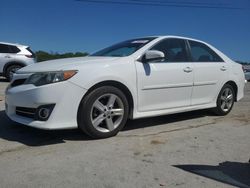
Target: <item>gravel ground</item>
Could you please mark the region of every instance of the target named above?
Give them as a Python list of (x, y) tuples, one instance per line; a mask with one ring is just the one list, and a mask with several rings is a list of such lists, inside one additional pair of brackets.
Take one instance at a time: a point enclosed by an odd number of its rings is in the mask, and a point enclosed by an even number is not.
[(177, 187), (183, 188), (190, 187), (202, 187), (206, 188), (217, 187), (250, 187), (250, 166), (247, 162), (250, 156), (250, 83), (246, 85), (244, 99), (235, 104), (233, 111), (228, 115), (224, 117), (215, 116), (205, 110), (138, 120), (128, 122), (124, 130), (115, 137), (102, 140), (92, 140), (77, 130), (51, 131), (44, 131), (31, 128), (12, 122), (7, 118), (4, 112), (4, 91), (8, 83), (0, 79), (0, 184), (0, 188), (11, 187), (73, 187), (114, 188), (119, 187), (138, 188)]

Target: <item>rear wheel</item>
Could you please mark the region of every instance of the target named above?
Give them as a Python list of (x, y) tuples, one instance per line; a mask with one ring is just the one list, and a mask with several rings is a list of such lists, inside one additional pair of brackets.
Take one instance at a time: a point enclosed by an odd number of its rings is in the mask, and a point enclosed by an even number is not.
[(113, 136), (117, 134), (124, 126), (127, 120), (128, 116), (128, 102), (125, 96), (122, 91), (114, 87), (110, 86), (104, 86), (99, 88), (98, 88), (88, 94), (83, 100), (80, 105), (78, 116), (78, 124), (79, 128), (89, 135), (94, 138), (105, 138)]
[(13, 65), (9, 66), (6, 70), (6, 74), (5, 75), (8, 81), (11, 81), (13, 77), (13, 74), (18, 70), (23, 67), (20, 65)]
[(228, 84), (225, 84), (221, 90), (217, 99), (217, 107), (213, 110), (217, 115), (221, 115), (222, 116), (227, 114), (231, 111), (234, 104), (235, 96), (235, 92), (232, 86)]

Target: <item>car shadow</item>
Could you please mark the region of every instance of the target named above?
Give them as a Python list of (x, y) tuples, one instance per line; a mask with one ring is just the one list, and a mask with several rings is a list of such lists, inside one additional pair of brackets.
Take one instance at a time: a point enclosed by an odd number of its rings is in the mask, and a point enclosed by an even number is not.
[(234, 162), (226, 161), (216, 166), (204, 165), (174, 165), (174, 167), (178, 168), (191, 173), (211, 179), (230, 185), (242, 188), (250, 188), (250, 163), (246, 163)]
[(155, 117), (147, 118), (132, 120), (128, 120), (127, 124), (126, 125), (122, 131), (127, 131), (135, 129), (139, 129), (149, 127), (172, 123), (177, 122), (204, 117), (214, 115), (208, 110), (201, 110), (197, 111), (194, 111), (182, 113), (179, 113), (170, 115), (166, 115)]
[(87, 135), (83, 134), (80, 130), (76, 129), (72, 130), (43, 130), (37, 129), (30, 127), (17, 123), (14, 122), (9, 119), (5, 113), (5, 111), (0, 111), (0, 138), (5, 140), (18, 142), (28, 146), (38, 146), (56, 144), (64, 143), (66, 139), (67, 140), (81, 141), (88, 140), (92, 140)]
[(8, 80), (2, 77), (0, 77), (0, 82), (6, 82), (7, 84)]
[[(91, 138), (84, 134), (79, 129), (69, 130), (42, 130), (33, 128), (13, 122), (6, 116), (5, 111), (0, 111), (0, 138), (5, 140), (18, 142), (30, 146), (38, 146), (63, 143), (66, 141), (64, 140), (82, 141), (91, 140)], [(206, 116), (209, 114), (205, 111), (197, 111), (195, 112), (191, 112), (178, 114), (174, 115), (162, 116), (158, 117), (141, 119), (137, 120), (129, 120), (125, 127), (122, 131), (126, 131), (135, 129), (139, 129), (149, 127), (181, 121), (189, 119), (197, 118)]]

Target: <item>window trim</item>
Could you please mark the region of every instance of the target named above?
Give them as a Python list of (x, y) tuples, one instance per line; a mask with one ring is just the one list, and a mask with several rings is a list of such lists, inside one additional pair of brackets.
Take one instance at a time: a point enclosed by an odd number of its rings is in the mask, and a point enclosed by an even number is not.
[[(188, 47), (188, 49), (189, 53), (188, 53), (190, 57), (191, 63), (225, 63), (224, 59), (219, 55), (212, 49), (206, 44), (205, 43), (193, 40), (188, 39), (186, 40)], [(221, 61), (209, 61), (207, 62), (203, 61), (205, 62), (201, 61), (200, 62), (198, 61), (194, 61), (193, 57), (192, 56), (190, 41), (198, 43), (203, 45), (210, 49), (213, 53), (219, 57), (220, 60), (221, 58)]]

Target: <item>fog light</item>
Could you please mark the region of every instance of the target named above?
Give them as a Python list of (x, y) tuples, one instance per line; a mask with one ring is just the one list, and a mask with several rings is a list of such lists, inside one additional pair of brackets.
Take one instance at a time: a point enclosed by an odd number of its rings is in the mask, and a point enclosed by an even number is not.
[(35, 119), (38, 120), (43, 121), (47, 121), (49, 118), (53, 110), (55, 105), (53, 104), (49, 105), (44, 105), (37, 108), (36, 117)]
[(47, 119), (48, 118), (50, 114), (50, 110), (47, 108), (41, 108), (40, 110), (39, 108), (38, 114), (41, 119)]

